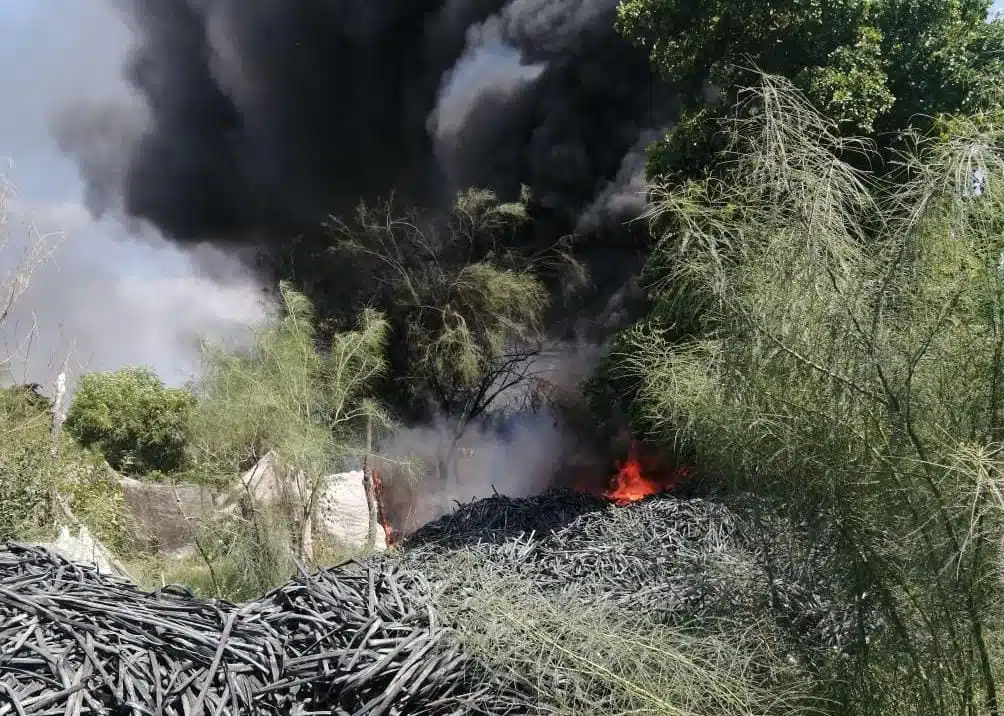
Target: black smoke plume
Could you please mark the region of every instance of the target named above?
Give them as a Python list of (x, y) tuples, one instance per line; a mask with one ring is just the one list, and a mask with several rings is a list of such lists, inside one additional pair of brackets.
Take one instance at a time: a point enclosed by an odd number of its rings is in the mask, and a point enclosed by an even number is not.
[(637, 245), (622, 226), (641, 206), (643, 147), (674, 117), (674, 97), (654, 79), (645, 55), (618, 36), (614, 29), (617, 0), (114, 0), (128, 18), (136, 40), (123, 72), (146, 106), (141, 125), (116, 117), (117, 107), (77, 107), (58, 121), (58, 139), (82, 169), (95, 213), (113, 209), (151, 222), (177, 242), (210, 242), (280, 254), (296, 233), (312, 230), (327, 214), (350, 211), (360, 199), (388, 196), (427, 207), (442, 206), (459, 189), (477, 185), (512, 198), (523, 184), (531, 187), (539, 229), (551, 236), (576, 230), (587, 235), (580, 248), (597, 281), (610, 275), (608, 297), (636, 267)]

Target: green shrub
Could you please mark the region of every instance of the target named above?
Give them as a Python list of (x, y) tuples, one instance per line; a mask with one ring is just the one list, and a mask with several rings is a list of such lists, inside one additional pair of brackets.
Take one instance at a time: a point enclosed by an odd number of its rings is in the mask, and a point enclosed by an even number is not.
[(129, 367), (110, 373), (97, 373), (86, 375), (82, 378), (67, 416), (65, 428), (81, 445), (98, 451), (115, 469), (128, 474), (143, 474), (151, 471), (172, 472), (185, 467), (189, 417), (196, 400), (189, 390), (166, 387), (153, 371), (144, 367)]
[(383, 413), (366, 397), (384, 368), (384, 344), (388, 326), (379, 314), (365, 310), (356, 330), (337, 333), (331, 338), (328, 350), (321, 350), (315, 339), (313, 304), (285, 285), (281, 287), (282, 315), (260, 326), (249, 349), (235, 353), (211, 347), (206, 350), (203, 376), (197, 387), (199, 399), (190, 421), (192, 459), (206, 475), (229, 481), (274, 450), (285, 473), (290, 477), (285, 506), (302, 546), (322, 477), (342, 468), (347, 456), (362, 454), (364, 421), (374, 419), (383, 422)]
[(412, 422), (448, 417), (459, 434), (468, 422), (491, 410), (499, 385), (507, 385), (509, 395), (517, 389), (531, 390), (534, 381), (527, 379), (526, 360), (539, 350), (552, 297), (544, 284), (544, 276), (558, 277), (567, 296), (586, 284), (585, 268), (573, 259), (566, 240), (530, 251), (519, 248), (516, 237), (530, 226), (529, 190), (525, 188), (517, 202), (504, 203), (491, 191), (471, 189), (457, 194), (451, 212), (399, 211), (392, 201), (360, 205), (354, 217), (347, 220), (332, 218), (327, 225), (331, 243), (326, 260), (338, 263), (331, 270), (351, 271), (353, 281), (340, 283), (354, 288), (338, 308), (351, 314), (365, 306), (377, 306), (391, 326), (389, 350), (391, 380), (383, 385), (385, 401)]
[(64, 438), (61, 453), (53, 455), (50, 403), (30, 386), (17, 386), (0, 390), (0, 543), (9, 540), (47, 540), (55, 536), (54, 529), (65, 517), (57, 503), (57, 492), (76, 519), (116, 555), (128, 554), (133, 548), (136, 526), (125, 507), (123, 491), (104, 463), (84, 451), (69, 438)]
[(0, 390), (0, 543), (13, 539), (21, 539), (51, 525), (54, 492), (58, 473), (58, 461), (51, 456), (51, 414), (32, 392), (15, 387)]
[(211, 346), (206, 348), (202, 380), (197, 384), (198, 402), (191, 416), (192, 450), (195, 462), (207, 471), (231, 477), (255, 465), (267, 452), (276, 451), (286, 466), (316, 477), (341, 466), (341, 459), (358, 447), (360, 420), (376, 414), (365, 398), (372, 380), (382, 372), (386, 325), (378, 314), (365, 311), (356, 330), (335, 335), (327, 352), (320, 350), (315, 341), (312, 304), (304, 297), (284, 285), (281, 292), (283, 316), (260, 326), (250, 349), (235, 353)]
[(58, 484), (59, 491), (75, 518), (88, 527), (92, 535), (98, 539), (114, 554), (119, 557), (128, 556), (137, 550), (139, 525), (126, 506), (123, 487), (100, 458), (86, 453), (78, 445), (64, 445)]
[[(840, 158), (869, 146), (847, 140), (784, 81), (768, 77), (738, 109), (730, 126), (732, 161), (715, 180), (657, 189), (652, 215), (661, 237), (648, 265), (659, 332), (639, 333), (621, 355), (622, 371), (638, 379), (638, 422), (664, 441), (691, 447), (701, 468), (732, 488), (780, 496), (808, 525), (827, 521), (836, 528), (843, 565), (837, 578), (850, 589), (848, 599), (870, 600), (886, 629), (872, 637), (863, 629), (838, 668), (819, 654), (817, 677), (835, 712), (859, 714), (999, 713), (997, 676), (992, 652), (1001, 596), (998, 555), (1004, 519), (1004, 155), (1001, 130), (957, 120), (942, 137), (912, 140), (898, 184), (854, 169)], [(987, 179), (981, 192), (972, 189), (978, 171)]]

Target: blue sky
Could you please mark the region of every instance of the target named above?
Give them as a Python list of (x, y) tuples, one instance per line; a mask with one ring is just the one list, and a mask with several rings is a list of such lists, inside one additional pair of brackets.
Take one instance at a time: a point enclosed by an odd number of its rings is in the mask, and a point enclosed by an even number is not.
[[(62, 359), (70, 353), (71, 371), (114, 369), (124, 364), (152, 364), (168, 380), (177, 384), (196, 370), (196, 336), (227, 337), (239, 332), (239, 326), (262, 317), (259, 288), (247, 278), (237, 278), (222, 286), (199, 272), (190, 257), (148, 230), (139, 238), (112, 216), (96, 221), (82, 205), (82, 188), (75, 166), (63, 156), (54, 142), (50, 130), (54, 116), (84, 102), (127, 101), (130, 95), (118, 76), (130, 36), (107, 0), (0, 0), (0, 67), (4, 67), (0, 91), (0, 166), (18, 188), (6, 231), (0, 230), (0, 288), (23, 258), (31, 219), (42, 232), (64, 232), (54, 243), (53, 259), (36, 272), (12, 319), (0, 327), (0, 360), (12, 353), (15, 378), (50, 384)], [(13, 161), (13, 171), (6, 172), (7, 160)]]
[(16, 20), (28, 15), (31, 11), (41, 0), (0, 0), (0, 14), (5, 20), (10, 19)]

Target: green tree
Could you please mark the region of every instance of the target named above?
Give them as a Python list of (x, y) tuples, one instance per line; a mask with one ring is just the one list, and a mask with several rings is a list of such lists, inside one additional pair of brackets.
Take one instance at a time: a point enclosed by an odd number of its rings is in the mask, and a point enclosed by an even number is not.
[[(808, 656), (839, 713), (1000, 714), (994, 652), (998, 628), (1000, 536), (1004, 527), (1002, 440), (1004, 433), (1004, 126), (956, 119), (931, 138), (910, 137), (902, 176), (896, 185), (842, 161), (853, 147), (869, 153), (869, 144), (842, 138), (786, 80), (767, 78), (738, 111), (727, 146), (735, 160), (713, 179), (656, 187), (652, 216), (659, 238), (647, 271), (655, 307), (648, 331), (636, 334), (620, 357), (622, 374), (637, 379), (637, 425), (667, 443), (688, 446), (718, 487), (777, 496), (807, 524), (836, 526), (843, 565), (834, 573), (862, 614), (879, 613), (884, 627), (871, 638), (861, 628), (859, 640), (838, 664), (821, 654)], [(987, 179), (974, 191), (974, 176)]]
[(195, 397), (188, 389), (167, 387), (153, 371), (146, 367), (126, 367), (115, 372), (93, 373), (82, 377), (67, 416), (65, 428), (81, 445), (99, 451), (114, 469), (127, 473), (140, 475), (154, 471), (169, 473), (185, 468), (189, 417), (195, 403)]
[[(230, 481), (239, 472), (251, 467), (272, 450), (277, 454), (287, 476), (285, 503), (278, 507), (287, 510), (297, 531), (296, 543), (306, 555), (310, 520), (323, 477), (343, 467), (345, 457), (362, 454), (365, 447), (361, 438), (364, 420), (384, 421), (384, 414), (370, 397), (375, 381), (385, 369), (386, 321), (376, 312), (364, 309), (354, 329), (334, 334), (326, 351), (316, 341), (313, 305), (286, 283), (280, 285), (280, 315), (260, 325), (249, 348), (235, 352), (216, 346), (206, 346), (202, 379), (195, 388), (199, 399), (191, 418), (191, 453), (199, 471)], [(262, 545), (269, 539), (268, 530), (256, 523), (255, 534)]]
[[(651, 174), (689, 174), (704, 168), (710, 159), (706, 151), (693, 152), (695, 148), (707, 149), (707, 136), (718, 128), (705, 126), (735, 101), (739, 89), (756, 83), (754, 68), (791, 79), (845, 132), (877, 135), (902, 129), (923, 118), (945, 113), (988, 111), (1000, 106), (1004, 22), (986, 22), (991, 0), (747, 0), (624, 0), (619, 8), (618, 27), (624, 36), (647, 50), (657, 70), (693, 98), (681, 125), (652, 153)], [(719, 100), (708, 109), (706, 83), (719, 90)]]
[(229, 477), (256, 464), (267, 452), (276, 451), (289, 467), (317, 476), (338, 466), (347, 453), (360, 446), (353, 444), (354, 431), (364, 417), (382, 417), (374, 405), (366, 399), (374, 381), (383, 371), (387, 326), (380, 314), (365, 310), (357, 321), (357, 330), (334, 334), (329, 351), (322, 351), (316, 341), (313, 306), (303, 295), (284, 283), (280, 287), (280, 316), (259, 326), (249, 349), (234, 352), (218, 346), (205, 346), (203, 374), (195, 389), (199, 399), (191, 418), (193, 459), (203, 468)]
[(444, 219), (415, 212), (397, 213), (391, 202), (361, 207), (351, 221), (332, 220), (328, 227), (332, 237), (331, 256), (351, 267), (359, 286), (347, 305), (375, 305), (386, 314), (391, 328), (390, 358), (395, 378), (388, 390), (398, 397), (394, 404), (402, 415), (413, 420), (446, 419), (448, 423), (440, 458), (441, 476), (446, 480), (455, 448), (468, 423), (488, 414), (500, 397), (528, 396), (533, 387), (533, 366), (540, 349), (550, 295), (537, 274), (542, 268), (565, 268), (569, 277), (583, 278), (561, 245), (533, 255), (512, 248), (512, 236), (528, 221), (525, 202), (501, 203), (492, 192), (471, 190), (458, 195), (451, 213)]

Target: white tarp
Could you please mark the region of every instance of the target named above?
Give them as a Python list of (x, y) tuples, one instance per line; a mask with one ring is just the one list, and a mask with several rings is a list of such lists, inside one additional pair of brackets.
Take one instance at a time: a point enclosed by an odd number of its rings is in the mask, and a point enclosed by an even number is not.
[[(340, 550), (351, 552), (367, 551), (370, 547), (371, 520), (362, 470), (331, 474), (323, 478), (314, 500), (312, 528), (308, 539), (321, 538)], [(250, 494), (257, 504), (273, 505), (283, 500), (303, 501), (311, 491), (301, 476), (294, 481), (280, 469), (276, 454), (270, 453), (243, 476), (241, 485), (224, 505), (224, 509), (231, 509), (241, 494)], [(381, 524), (372, 524), (373, 550), (380, 551), (387, 550), (386, 535)]]
[(79, 564), (96, 567), (99, 572), (109, 575), (126, 576), (123, 571), (114, 566), (115, 559), (105, 547), (91, 535), (86, 526), (80, 525), (76, 536), (72, 535), (69, 527), (65, 526), (60, 527), (60, 532), (55, 542), (41, 545), (69, 561)]
[[(371, 527), (370, 512), (366, 494), (363, 470), (358, 470), (330, 475), (324, 478), (324, 483), (318, 493), (314, 514), (314, 535), (322, 534), (340, 548), (355, 551), (366, 550), (369, 546)], [(375, 523), (372, 530), (375, 550), (382, 551), (387, 548), (385, 531), (381, 525)]]

